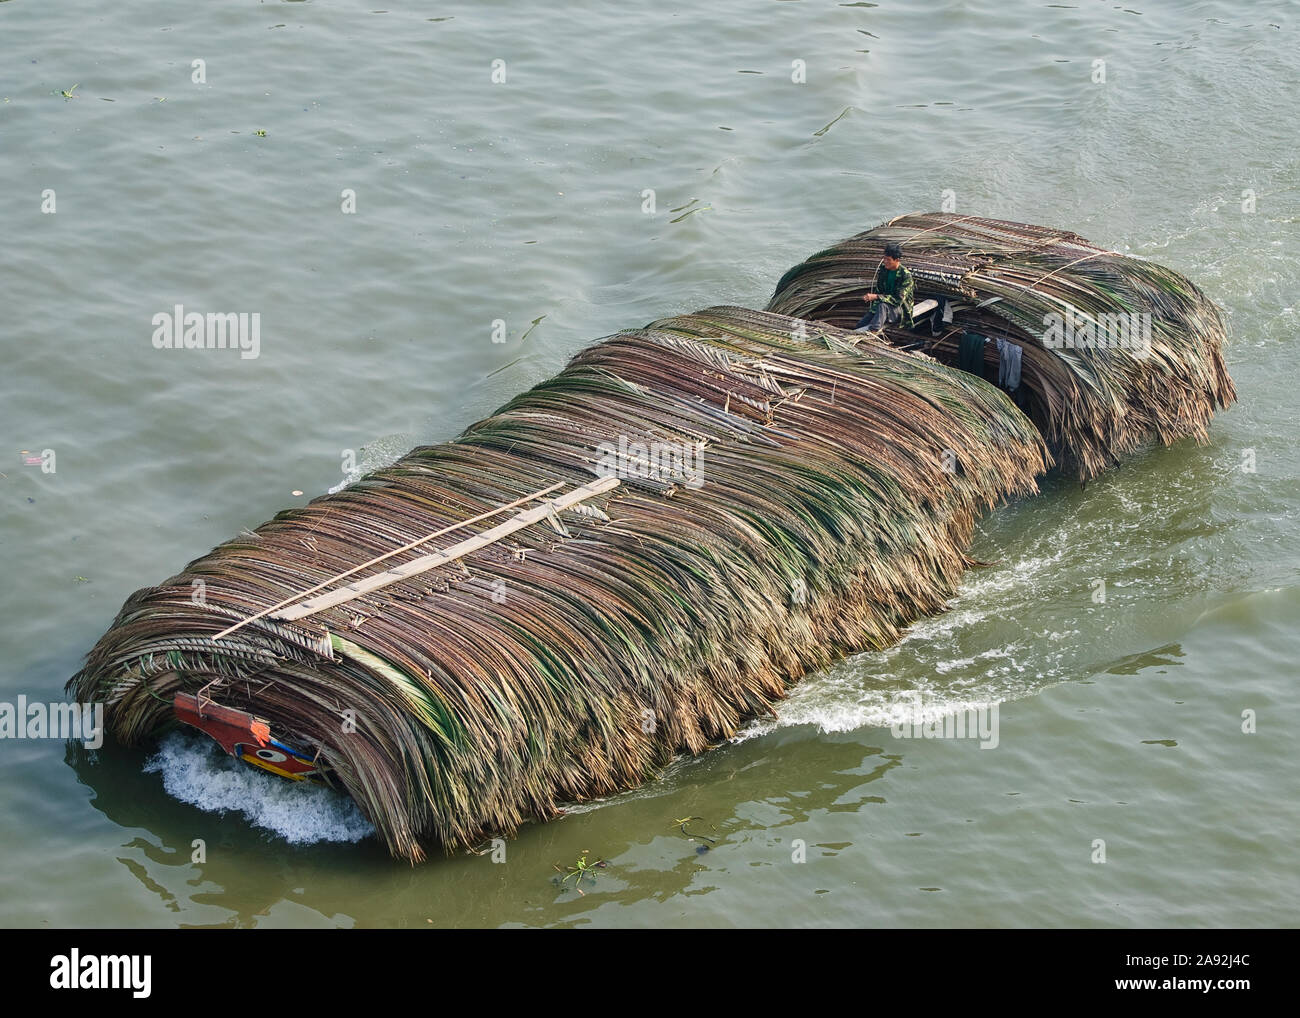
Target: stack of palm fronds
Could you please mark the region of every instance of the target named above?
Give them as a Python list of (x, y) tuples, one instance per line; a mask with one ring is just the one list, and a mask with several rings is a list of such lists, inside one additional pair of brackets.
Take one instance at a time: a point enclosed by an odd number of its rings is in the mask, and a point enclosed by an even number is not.
[[(581, 353), (562, 371), (446, 444), (419, 449), (337, 494), (321, 497), (220, 546), (161, 585), (135, 592), (69, 685), (78, 700), (105, 702), (109, 729), (121, 742), (138, 743), (173, 722), (172, 696), (206, 686), (214, 700), (267, 718), (275, 735), (318, 757), (377, 827), (393, 853), (416, 860), (431, 843), (451, 849), (556, 813), (561, 803), (623, 790), (651, 776), (676, 753), (698, 751), (772, 708), (795, 679), (849, 651), (887, 646), (913, 619), (942, 609), (968, 562), (965, 552), (977, 514), (1008, 496), (1031, 492), (1049, 460), (1039, 432), (1003, 393), (971, 376), (869, 338), (764, 312), (716, 308), (612, 336)], [(293, 622), (263, 617), (214, 642), (224, 628), (387, 551), (558, 482), (579, 486), (612, 469), (622, 480), (614, 491), (557, 516), (558, 529), (538, 524), (438, 568)], [(465, 538), (462, 532), (408, 554), (411, 558)], [(656, 443), (681, 455), (646, 456)]]
[[(1031, 492), (1054, 451), (1085, 480), (1148, 438), (1204, 437), (1210, 414), (1235, 396), (1221, 358), (1222, 322), (1215, 306), (1185, 278), (1153, 264), (1106, 252), (1069, 233), (969, 217), (907, 216), (816, 255), (784, 276), (767, 313), (719, 307), (610, 336), (452, 442), (414, 450), (396, 463), (222, 545), (167, 582), (132, 595), (69, 686), (79, 701), (104, 701), (110, 733), (136, 744), (175, 722), (174, 694), (197, 691), (268, 720), (275, 735), (309, 754), (353, 796), (395, 854), (419, 860), (430, 843), (450, 849), (555, 813), (563, 802), (613, 793), (644, 780), (680, 751), (696, 752), (771, 709), (795, 679), (849, 651), (888, 646), (913, 619), (942, 609), (968, 562), (965, 552), (977, 513), (1012, 495)], [(901, 241), (920, 292), (960, 304), (941, 328), (918, 334), (939, 359), (956, 360), (956, 334), (970, 329), (1023, 344), (1028, 417), (984, 379), (899, 349), (918, 333), (850, 334), (886, 241)], [(1151, 314), (1150, 350), (1049, 348), (1046, 316), (1065, 313), (1084, 321), (1123, 312)], [(610, 474), (619, 485), (490, 542), (467, 540), (466, 520)], [(412, 560), (455, 545), (464, 556), (418, 573)], [(320, 608), (269, 611), (325, 583)], [(367, 588), (365, 574), (396, 568), (389, 586)], [(432, 535), (441, 536), (371, 567), (370, 560)]]
[[(946, 363), (957, 364), (960, 335), (968, 330), (1023, 346), (1022, 383), (1025, 408), (1045, 436), (1061, 470), (1086, 481), (1153, 437), (1167, 445), (1188, 435), (1204, 442), (1212, 412), (1236, 399), (1222, 356), (1224, 324), (1217, 307), (1187, 278), (1157, 264), (1107, 251), (1068, 231), (953, 214), (932, 213), (903, 216), (818, 253), (783, 275), (767, 310), (851, 327), (863, 312), (862, 295), (870, 290), (886, 243), (899, 242), (916, 281), (916, 300), (932, 297), (959, 305), (950, 322), (923, 329), (924, 349)], [(1140, 316), (1125, 323), (1149, 327), (1149, 344), (1093, 345), (1115, 337), (1116, 315)], [(997, 380), (998, 348), (986, 345), (984, 378)], [(907, 345), (919, 337), (913, 332), (890, 328), (883, 332), (889, 341)]]

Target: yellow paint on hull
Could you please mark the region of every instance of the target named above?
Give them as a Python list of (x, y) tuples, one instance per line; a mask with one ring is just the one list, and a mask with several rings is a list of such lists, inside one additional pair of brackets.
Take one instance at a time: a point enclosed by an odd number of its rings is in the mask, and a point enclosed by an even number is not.
[(298, 781), (308, 780), (310, 775), (293, 773), (280, 768), (250, 753), (244, 753), (241, 757), (244, 761), (291, 780)]

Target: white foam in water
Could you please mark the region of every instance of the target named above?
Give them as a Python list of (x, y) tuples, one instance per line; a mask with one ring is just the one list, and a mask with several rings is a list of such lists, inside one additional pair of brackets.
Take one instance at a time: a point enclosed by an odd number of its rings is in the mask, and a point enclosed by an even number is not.
[(899, 642), (883, 650), (854, 655), (801, 682), (776, 709), (777, 717), (754, 721), (742, 728), (731, 740), (738, 743), (790, 726), (811, 726), (826, 734), (905, 724), (921, 724), (962, 712), (979, 710), (1010, 701), (1062, 679), (1076, 631), (1024, 629), (1022, 638), (989, 646), (981, 634), (989, 621), (1000, 618), (1026, 619), (1041, 577), (1053, 575), (1064, 555), (1063, 543), (1044, 554), (1028, 554), (967, 575), (962, 590), (945, 613), (916, 621)]
[(376, 439), (362, 448), (354, 468), (346, 472), (343, 480), (327, 489), (327, 493), (334, 494), (354, 483), (367, 474), (391, 465), (409, 450), (416, 440), (412, 437), (401, 433), (396, 433)]
[(357, 842), (374, 831), (351, 799), (327, 787), (275, 777), (225, 754), (209, 739), (196, 733), (172, 732), (161, 741), (158, 752), (145, 762), (145, 773), (161, 773), (165, 791), (174, 798), (210, 813), (239, 812), (253, 825), (276, 834), (294, 845), (321, 842)]
[(959, 696), (949, 691), (942, 692), (923, 689), (898, 690), (866, 687), (861, 678), (843, 674), (820, 676), (795, 689), (789, 699), (777, 706), (778, 718), (753, 722), (740, 730), (730, 741), (737, 743), (771, 732), (778, 728), (803, 725), (815, 727), (824, 734), (842, 733), (865, 728), (887, 728), (899, 723), (918, 725), (967, 711), (981, 710), (1002, 702), (1003, 698), (993, 695)]

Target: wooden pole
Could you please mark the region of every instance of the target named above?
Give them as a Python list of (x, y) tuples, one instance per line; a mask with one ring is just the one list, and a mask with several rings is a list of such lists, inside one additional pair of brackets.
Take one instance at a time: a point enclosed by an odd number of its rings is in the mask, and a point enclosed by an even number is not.
[(353, 568), (323, 581), (307, 590), (295, 594), (229, 627), (210, 638), (215, 642), (251, 622), (263, 617), (353, 574), (403, 552), (408, 551), (428, 541), (521, 505), (550, 493), (563, 486), (564, 482), (560, 481), (521, 498), (435, 532), (394, 550), (376, 557)]
[(275, 613), (273, 617), (287, 621), (299, 619), (337, 605), (460, 558), (526, 527), (546, 519), (555, 512), (616, 487), (620, 484), (619, 478), (611, 476), (591, 482), (545, 502), (541, 505), (518, 513), (514, 518), (438, 552), (412, 560), (404, 564), (354, 582), (343, 588), (300, 603)]

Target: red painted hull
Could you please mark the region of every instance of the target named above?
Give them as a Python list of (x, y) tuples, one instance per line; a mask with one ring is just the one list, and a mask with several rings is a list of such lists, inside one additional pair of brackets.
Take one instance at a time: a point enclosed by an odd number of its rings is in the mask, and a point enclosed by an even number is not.
[(174, 709), (179, 720), (211, 736), (228, 754), (274, 774), (297, 781), (318, 779), (321, 772), (315, 760), (274, 738), (268, 722), (249, 713), (221, 705), (200, 694), (177, 693), (174, 699)]

